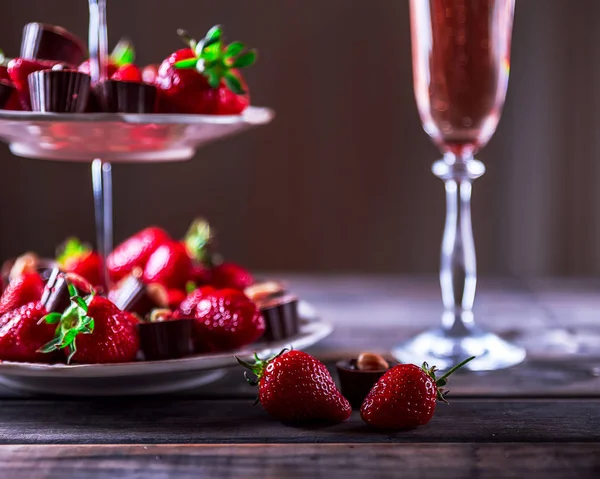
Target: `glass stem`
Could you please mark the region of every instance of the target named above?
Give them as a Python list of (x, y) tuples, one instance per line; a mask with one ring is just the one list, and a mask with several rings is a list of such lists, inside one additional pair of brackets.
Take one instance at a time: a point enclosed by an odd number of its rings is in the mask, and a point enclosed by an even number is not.
[(106, 286), (110, 288), (110, 280), (106, 266), (106, 258), (113, 248), (113, 228), (112, 205), (112, 171), (110, 163), (104, 163), (101, 159), (97, 159), (92, 162), (92, 178), (94, 201), (97, 243), (97, 249), (103, 260), (104, 276)]
[(107, 28), (106, 21), (106, 0), (89, 0), (89, 14), (90, 18), (89, 31), (90, 73), (93, 86), (106, 79), (106, 71), (108, 60)]
[(433, 164), (432, 172), (445, 182), (447, 208), (441, 255), (440, 281), (444, 310), (442, 319), (443, 327), (450, 336), (464, 336), (468, 334), (473, 325), (473, 306), (475, 295), (477, 278), (476, 269), (476, 257), (471, 220), (471, 194), (473, 181), (484, 174), (485, 166), (470, 155), (460, 157), (448, 152), (444, 158)]

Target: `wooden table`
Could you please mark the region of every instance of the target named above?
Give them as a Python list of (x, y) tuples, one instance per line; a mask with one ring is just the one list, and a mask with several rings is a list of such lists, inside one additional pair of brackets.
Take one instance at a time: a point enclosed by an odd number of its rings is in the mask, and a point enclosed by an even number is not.
[[(348, 423), (320, 429), (286, 427), (271, 419), (259, 406), (253, 406), (254, 390), (244, 383), (240, 370), (233, 370), (219, 382), (205, 389), (172, 396), (121, 399), (23, 398), (4, 390), (0, 405), (0, 477), (14, 478), (119, 477), (133, 478), (214, 477), (416, 477), (479, 478), (516, 477), (572, 478), (600, 477), (600, 349), (594, 339), (600, 336), (600, 280), (536, 281), (506, 280), (482, 280), (477, 305), (479, 323), (527, 346), (531, 354), (523, 365), (503, 372), (456, 375), (451, 383), (451, 406), (440, 405), (433, 421), (428, 426), (411, 431), (393, 433), (368, 430), (355, 412)], [(435, 278), (363, 277), (289, 277), (293, 289), (316, 306), (324, 318), (337, 326), (333, 335), (311, 351), (328, 363), (361, 350), (387, 351), (393, 344), (439, 321), (440, 301)]]

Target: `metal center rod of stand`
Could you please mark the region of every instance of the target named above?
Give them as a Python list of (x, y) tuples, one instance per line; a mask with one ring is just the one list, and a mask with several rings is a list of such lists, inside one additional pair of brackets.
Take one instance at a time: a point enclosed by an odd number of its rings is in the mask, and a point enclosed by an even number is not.
[(101, 159), (95, 159), (92, 163), (92, 178), (94, 202), (97, 244), (97, 249), (103, 260), (103, 270), (106, 287), (110, 287), (110, 280), (106, 264), (106, 259), (113, 248), (112, 199), (112, 171), (111, 164), (103, 162)]

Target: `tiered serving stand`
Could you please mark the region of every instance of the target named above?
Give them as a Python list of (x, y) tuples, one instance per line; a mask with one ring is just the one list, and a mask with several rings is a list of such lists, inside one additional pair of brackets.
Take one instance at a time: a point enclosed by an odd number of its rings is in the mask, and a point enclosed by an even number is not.
[[(242, 115), (228, 116), (140, 114), (66, 114), (0, 111), (0, 139), (8, 144), (12, 153), (17, 156), (54, 161), (71, 161), (91, 164), (98, 251), (105, 257), (113, 248), (112, 207), (112, 163), (144, 163), (182, 161), (191, 159), (200, 147), (270, 122), (275, 114), (268, 108), (250, 107)], [(280, 351), (284, 348), (302, 349), (314, 344), (331, 333), (332, 327), (318, 319), (315, 313), (307, 303), (300, 302), (301, 329), (299, 334), (283, 341), (253, 344), (240, 350), (220, 354), (200, 355), (174, 360), (104, 365), (53, 365), (0, 362), (0, 384), (28, 393), (50, 393), (76, 395), (113, 395), (165, 393), (204, 385), (212, 382), (224, 375), (224, 368), (236, 365), (234, 355), (248, 360), (255, 351), (263, 357)], [(97, 58), (106, 58), (106, 32), (90, 27), (90, 51), (93, 58), (97, 45), (102, 46)], [(92, 21), (98, 16), (98, 5), (105, 9), (104, 1), (90, 0)], [(102, 78), (92, 60), (92, 78)]]

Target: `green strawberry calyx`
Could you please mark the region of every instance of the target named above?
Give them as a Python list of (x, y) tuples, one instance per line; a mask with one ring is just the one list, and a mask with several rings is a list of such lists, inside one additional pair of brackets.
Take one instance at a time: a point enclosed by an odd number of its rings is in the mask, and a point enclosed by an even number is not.
[(69, 348), (69, 355), (67, 359), (68, 365), (77, 350), (76, 345), (76, 337), (80, 334), (91, 334), (94, 330), (94, 319), (87, 314), (89, 306), (95, 295), (94, 289), (85, 299), (81, 297), (75, 286), (65, 278), (69, 293), (71, 304), (63, 313), (54, 312), (44, 316), (40, 322), (44, 321), (48, 324), (56, 324), (57, 326), (55, 337), (49, 342), (40, 348), (37, 352), (44, 353), (48, 353), (56, 351), (60, 349)]
[(436, 366), (429, 367), (428, 363), (424, 362), (421, 368), (424, 373), (428, 376), (436, 383), (437, 387), (437, 400), (447, 403), (446, 397), (449, 392), (449, 390), (444, 389), (448, 382), (448, 377), (474, 359), (475, 359), (475, 355), (466, 359), (458, 364), (454, 366), (449, 370), (440, 378), (436, 378), (436, 374), (435, 374), (438, 370)]
[(264, 372), (269, 363), (278, 357), (279, 357), (290, 350), (286, 348), (277, 354), (265, 360), (261, 360), (256, 352), (254, 354), (254, 358), (255, 362), (252, 364), (248, 362), (244, 361), (236, 356), (235, 358), (239, 364), (249, 370), (256, 378), (249, 377), (247, 370), (244, 375), (248, 383), (252, 386), (256, 386), (259, 384), (260, 380), (264, 374)]
[(130, 40), (126, 38), (122, 38), (117, 44), (110, 55), (110, 61), (118, 67), (133, 64), (135, 60), (135, 50), (133, 44)]
[(208, 267), (212, 267), (212, 255), (210, 250), (210, 246), (214, 239), (214, 233), (209, 224), (204, 218), (196, 218), (191, 224), (184, 238), (184, 243), (189, 256), (196, 261)]
[(57, 256), (57, 262), (61, 267), (65, 267), (66, 263), (72, 259), (83, 258), (87, 256), (92, 252), (92, 248), (88, 244), (82, 243), (78, 238), (72, 237), (67, 239), (63, 245), (59, 248)]
[(235, 74), (234, 70), (248, 67), (255, 63), (257, 56), (256, 50), (247, 48), (244, 44), (238, 41), (228, 44), (224, 43), (222, 26), (216, 25), (211, 28), (203, 39), (198, 42), (191, 37), (187, 31), (180, 29), (177, 35), (194, 51), (194, 57), (177, 62), (174, 66), (179, 69), (195, 69), (207, 78), (209, 85), (213, 88), (218, 88), (223, 80), (229, 90), (238, 95), (246, 94), (239, 77)]

